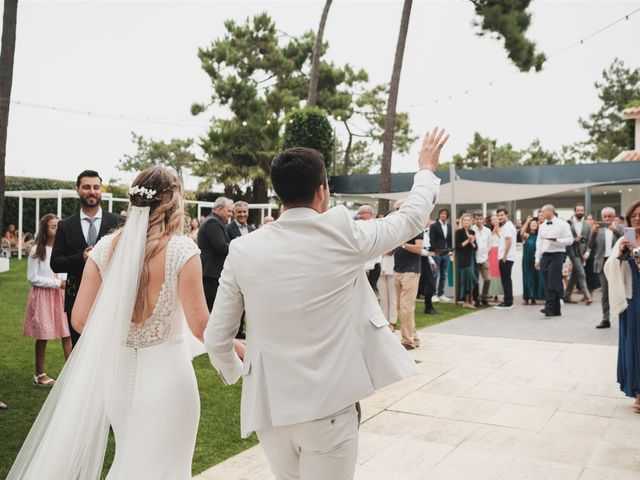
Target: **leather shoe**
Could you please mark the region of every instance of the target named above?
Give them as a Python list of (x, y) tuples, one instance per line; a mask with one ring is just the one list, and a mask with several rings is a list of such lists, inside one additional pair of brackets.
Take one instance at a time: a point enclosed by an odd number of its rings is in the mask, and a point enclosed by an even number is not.
[(610, 328), (610, 321), (604, 320), (602, 322), (595, 327), (598, 329)]
[(430, 315), (435, 315), (439, 313), (433, 308), (427, 308), (429, 309), (425, 309), (424, 313)]
[(544, 308), (540, 310), (541, 313), (546, 314), (546, 309)]
[(405, 349), (409, 351), (409, 350), (413, 350), (415, 347), (411, 345), (406, 344), (402, 344)]
[(552, 317), (561, 316), (561, 313), (545, 313), (545, 317)]

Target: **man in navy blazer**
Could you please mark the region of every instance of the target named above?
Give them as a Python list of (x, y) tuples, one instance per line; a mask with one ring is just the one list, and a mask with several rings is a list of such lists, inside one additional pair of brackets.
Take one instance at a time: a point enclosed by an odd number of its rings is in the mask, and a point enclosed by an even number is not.
[(225, 226), (230, 240), (231, 241), (238, 237), (247, 235), (255, 230), (255, 228), (248, 224), (248, 213), (249, 209), (247, 203), (243, 201), (237, 201), (233, 207), (233, 220)]
[(442, 208), (438, 213), (438, 220), (431, 225), (429, 232), (430, 250), (435, 252), (434, 260), (438, 268), (438, 277), (436, 297), (440, 300), (445, 302), (450, 300), (444, 295), (444, 291), (447, 280), (447, 275), (449, 263), (449, 254), (452, 249), (452, 228), (448, 221), (449, 217), (449, 212), (446, 208)]

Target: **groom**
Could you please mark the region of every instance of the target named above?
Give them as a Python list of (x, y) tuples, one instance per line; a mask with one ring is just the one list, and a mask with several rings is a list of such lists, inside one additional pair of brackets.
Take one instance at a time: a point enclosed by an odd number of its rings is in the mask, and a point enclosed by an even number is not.
[(51, 257), (50, 264), (53, 271), (57, 273), (67, 273), (65, 293), (65, 311), (67, 315), (73, 346), (79, 341), (80, 334), (71, 327), (71, 314), (77, 293), (79, 289), (86, 260), (89, 252), (101, 237), (120, 226), (124, 219), (118, 215), (107, 212), (103, 212), (100, 205), (102, 190), (101, 178), (97, 172), (92, 170), (84, 170), (77, 178), (77, 193), (80, 203), (80, 212), (64, 219), (59, 222)]
[[(355, 403), (384, 386), (420, 372), (391, 331), (366, 278), (362, 264), (385, 253), (421, 233), (437, 198), (440, 180), (433, 174), (438, 164), (440, 150), (448, 138), (436, 129), (426, 136), (419, 157), (419, 169), (411, 192), (399, 211), (382, 219), (355, 223), (346, 207), (340, 206), (328, 210), (329, 194), (324, 159), (319, 152), (305, 148), (294, 148), (283, 151), (274, 158), (271, 168), (272, 185), (283, 204), (283, 211), (278, 221), (249, 235), (238, 238), (231, 243), (210, 321), (204, 334), (205, 344), (212, 363), (226, 384), (235, 383), (242, 375), (241, 434), (245, 439), (255, 430), (278, 480), (300, 479), (307, 480), (348, 479), (353, 477), (357, 455), (358, 423)], [(247, 339), (244, 364), (234, 351), (233, 342), (243, 310), (246, 311)], [(256, 271), (267, 272), (268, 279), (254, 275)]]

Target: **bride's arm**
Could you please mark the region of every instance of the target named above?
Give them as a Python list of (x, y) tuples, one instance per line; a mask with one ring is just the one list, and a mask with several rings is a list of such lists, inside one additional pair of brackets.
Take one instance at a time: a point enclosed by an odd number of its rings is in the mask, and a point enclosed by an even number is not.
[(208, 321), (209, 315), (204, 292), (202, 280), (202, 265), (199, 255), (194, 255), (185, 264), (180, 272), (178, 288), (180, 300), (189, 327), (195, 337), (203, 342), (203, 333)]
[(91, 258), (88, 258), (82, 276), (82, 281), (73, 307), (71, 321), (72, 326), (77, 332), (82, 333), (101, 284), (101, 276), (98, 267)]

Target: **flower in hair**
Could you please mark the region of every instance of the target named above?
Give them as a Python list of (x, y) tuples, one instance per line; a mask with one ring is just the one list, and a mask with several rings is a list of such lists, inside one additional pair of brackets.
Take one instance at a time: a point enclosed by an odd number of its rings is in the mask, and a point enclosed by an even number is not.
[(129, 195), (132, 196), (136, 196), (136, 195), (140, 196), (144, 198), (145, 197), (148, 199), (152, 199), (157, 192), (155, 190), (142, 187), (136, 185), (136, 186), (131, 187), (129, 190)]

